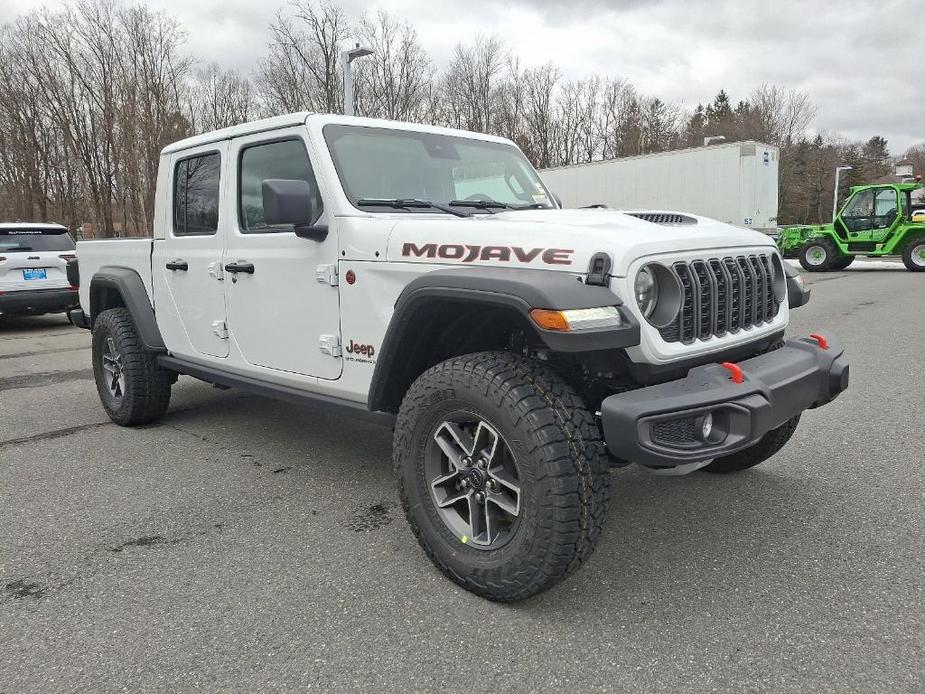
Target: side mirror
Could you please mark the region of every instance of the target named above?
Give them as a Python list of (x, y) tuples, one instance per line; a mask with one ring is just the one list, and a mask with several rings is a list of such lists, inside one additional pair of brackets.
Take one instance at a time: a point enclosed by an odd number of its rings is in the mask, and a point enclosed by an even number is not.
[(262, 181), (262, 193), (265, 224), (272, 225), (283, 225), (292, 224), (297, 236), (321, 241), (327, 236), (327, 226), (314, 224), (321, 212), (316, 209), (314, 192), (309, 182), (299, 179), (267, 179)]

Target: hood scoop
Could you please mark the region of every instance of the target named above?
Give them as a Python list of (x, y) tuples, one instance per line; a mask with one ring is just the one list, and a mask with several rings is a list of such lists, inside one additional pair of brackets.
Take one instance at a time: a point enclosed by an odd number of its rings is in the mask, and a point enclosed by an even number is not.
[(657, 212), (629, 212), (628, 215), (632, 216), (651, 223), (672, 226), (679, 226), (696, 225), (697, 221), (695, 218), (685, 215), (677, 213)]

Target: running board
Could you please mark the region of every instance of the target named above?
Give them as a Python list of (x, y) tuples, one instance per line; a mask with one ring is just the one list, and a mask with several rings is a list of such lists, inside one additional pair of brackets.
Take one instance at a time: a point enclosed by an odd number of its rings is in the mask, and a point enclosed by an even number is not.
[(190, 376), (219, 386), (236, 388), (258, 395), (271, 398), (285, 400), (314, 408), (345, 415), (358, 419), (390, 427), (394, 425), (395, 415), (387, 412), (369, 410), (365, 404), (252, 378), (219, 370), (166, 355), (161, 355), (156, 358), (159, 365), (166, 369)]

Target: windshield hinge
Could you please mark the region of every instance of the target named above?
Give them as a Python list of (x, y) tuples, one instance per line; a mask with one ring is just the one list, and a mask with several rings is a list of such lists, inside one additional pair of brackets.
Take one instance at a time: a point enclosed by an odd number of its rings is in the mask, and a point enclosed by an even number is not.
[(585, 283), (588, 285), (599, 286), (609, 286), (610, 275), (610, 271), (612, 267), (612, 260), (609, 254), (602, 252), (597, 252), (592, 257), (589, 264), (588, 273)]
[(336, 264), (323, 264), (316, 266), (316, 277), (318, 282), (334, 287), (338, 286), (338, 273)]
[(208, 270), (209, 275), (213, 278), (220, 281), (224, 280), (224, 273), (223, 266), (221, 261), (214, 261), (209, 263)]
[(220, 321), (213, 321), (211, 325), (213, 333), (220, 339), (228, 339), (229, 337), (227, 326), (227, 323), (224, 321), (218, 320)]
[(338, 335), (321, 335), (319, 347), (321, 352), (329, 355), (333, 357), (342, 357), (342, 351), (341, 342)]

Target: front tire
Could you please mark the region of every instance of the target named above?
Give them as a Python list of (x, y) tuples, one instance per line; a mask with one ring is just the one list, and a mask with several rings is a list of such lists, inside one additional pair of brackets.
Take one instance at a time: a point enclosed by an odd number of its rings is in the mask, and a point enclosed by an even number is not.
[(920, 236), (911, 239), (904, 244), (902, 252), (903, 263), (909, 271), (916, 272), (921, 272), (925, 271), (925, 236)]
[(811, 272), (823, 272), (829, 270), (838, 257), (837, 249), (830, 239), (823, 238), (821, 239), (811, 239), (806, 242), (800, 250), (799, 255), (799, 261), (804, 270)]
[(134, 322), (128, 309), (120, 307), (101, 312), (94, 322), (92, 334), (92, 357), (95, 380), (101, 403), (112, 421), (123, 426), (127, 426), (148, 423), (160, 418), (167, 410), (170, 398), (170, 389), (175, 377), (171, 372), (157, 365), (156, 356), (143, 348)]
[(843, 270), (850, 266), (853, 262), (856, 256), (849, 255), (845, 255), (837, 258), (831, 265), (831, 269), (837, 271)]
[(798, 426), (800, 414), (780, 426), (768, 432), (755, 444), (745, 449), (723, 457), (718, 458), (700, 470), (704, 472), (720, 474), (729, 474), (751, 468), (763, 462), (777, 453), (787, 444)]
[(434, 366), (415, 381), (404, 397), (396, 423), (393, 454), (401, 498), (409, 522), (424, 551), (447, 577), (471, 592), (494, 601), (518, 601), (539, 593), (561, 581), (590, 556), (603, 529), (609, 501), (610, 472), (599, 427), (577, 393), (555, 372), (532, 360), (501, 351), (465, 355)]

